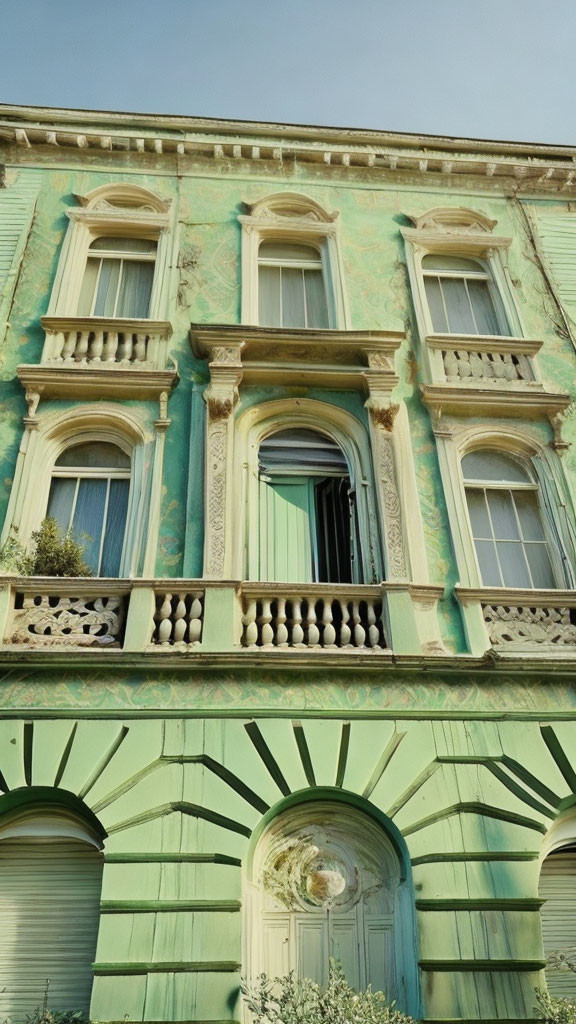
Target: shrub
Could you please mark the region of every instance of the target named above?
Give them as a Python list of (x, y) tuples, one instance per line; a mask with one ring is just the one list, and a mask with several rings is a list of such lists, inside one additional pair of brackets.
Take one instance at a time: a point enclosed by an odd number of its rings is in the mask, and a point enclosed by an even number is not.
[(92, 575), (92, 571), (84, 560), (85, 546), (76, 541), (69, 530), (63, 537), (56, 519), (48, 515), (42, 522), (39, 529), (32, 534), (30, 551), (26, 552), (17, 539), (9, 538), (0, 550), (0, 567), (5, 571), (16, 572), (24, 576), (79, 577)]
[(576, 1001), (568, 998), (559, 998), (550, 996), (547, 992), (536, 990), (537, 1008), (540, 1017), (549, 1024), (576, 1024)]
[(331, 958), (329, 965), (329, 978), (325, 990), (310, 979), (296, 979), (293, 971), (283, 977), (269, 979), (266, 974), (261, 974), (255, 983), (242, 981), (242, 991), (247, 1005), (256, 1024), (413, 1024), (413, 1019), (397, 1010), (394, 1002), (388, 1003), (382, 992), (372, 992), (371, 987), (361, 992), (356, 992), (349, 986), (340, 963)]

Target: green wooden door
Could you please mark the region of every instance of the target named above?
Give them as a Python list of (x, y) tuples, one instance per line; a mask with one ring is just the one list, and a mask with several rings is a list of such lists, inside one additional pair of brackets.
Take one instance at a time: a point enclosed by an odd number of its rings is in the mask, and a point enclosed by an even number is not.
[(257, 579), (278, 582), (311, 582), (315, 579), (316, 549), (316, 517), (314, 487), (315, 479), (308, 476), (276, 475), (272, 478), (260, 478), (259, 527), (259, 562)]

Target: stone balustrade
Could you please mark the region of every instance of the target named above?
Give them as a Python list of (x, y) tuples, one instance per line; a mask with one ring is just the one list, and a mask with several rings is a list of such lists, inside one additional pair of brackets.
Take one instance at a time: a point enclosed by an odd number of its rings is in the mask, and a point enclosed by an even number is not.
[(381, 651), (387, 648), (382, 617), (382, 592), (380, 587), (356, 587), (324, 585), (308, 586), (276, 586), (269, 584), (244, 584), (242, 589), (243, 625), (242, 644), (249, 649), (291, 648), (295, 649), (344, 651), (348, 650)]
[(504, 655), (537, 649), (568, 653), (573, 656), (576, 648), (576, 593), (572, 591), (538, 591), (501, 588), (481, 588), (475, 589), (457, 588), (458, 597), (463, 608), (465, 624), (472, 653), (480, 654), (489, 649)]
[(179, 589), (172, 591), (156, 591), (155, 596), (156, 607), (155, 611), (152, 638), (152, 645), (158, 648), (185, 648), (198, 646), (201, 641), (203, 620), (204, 590), (193, 590)]
[(152, 658), (231, 654), (244, 658), (319, 651), (337, 658), (350, 654), (446, 654), (439, 639), (436, 609), (443, 588), (405, 583), (386, 583), (370, 586), (318, 584), (305, 585), (188, 579), (29, 578), (0, 576), (0, 645), (5, 652), (60, 650), (88, 649), (99, 658), (112, 657), (120, 651)]
[(427, 336), (432, 382), (475, 387), (505, 387), (527, 384), (533, 387), (542, 387), (536, 375), (533, 359), (541, 348), (542, 342), (509, 337), (438, 335)]
[(70, 367), (111, 368), (115, 367), (153, 369), (162, 370), (166, 368), (168, 343), (171, 333), (171, 324), (161, 321), (137, 321), (122, 319), (103, 319), (88, 317), (65, 318), (43, 317), (42, 322), (45, 332), (45, 342), (41, 361), (43, 365)]

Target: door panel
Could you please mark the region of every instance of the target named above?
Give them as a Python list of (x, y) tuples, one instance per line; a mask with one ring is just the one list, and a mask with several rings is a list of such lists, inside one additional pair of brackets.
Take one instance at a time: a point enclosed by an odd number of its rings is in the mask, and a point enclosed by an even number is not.
[(274, 477), (270, 482), (260, 479), (260, 556), (259, 579), (278, 582), (312, 582), (314, 578), (313, 568), (315, 557), (315, 516), (313, 483), (310, 477)]

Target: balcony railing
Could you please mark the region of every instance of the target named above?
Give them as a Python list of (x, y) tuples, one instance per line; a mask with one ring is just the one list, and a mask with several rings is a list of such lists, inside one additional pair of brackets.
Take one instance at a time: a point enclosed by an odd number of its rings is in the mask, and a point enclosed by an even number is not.
[(564, 652), (573, 656), (576, 651), (576, 591), (544, 590), (537, 591), (501, 588), (456, 588), (463, 611), (471, 653), (481, 654), (490, 649), (502, 655), (539, 651)]
[(158, 321), (80, 317), (67, 318), (45, 317), (41, 320), (45, 331), (45, 342), (41, 359), (41, 364), (58, 365), (64, 367), (116, 367), (166, 370), (168, 344), (172, 331), (170, 322)]
[(435, 334), (426, 338), (429, 353), (431, 384), (454, 384), (472, 387), (505, 388), (529, 385), (533, 388), (542, 388), (542, 384), (537, 378), (532, 358), (536, 356), (543, 342), (504, 336), (489, 336), (467, 335), (460, 336)]
[(385, 583), (373, 586), (314, 584), (309, 585), (200, 580), (125, 580), (90, 578), (5, 577), (0, 578), (0, 635), (3, 651), (88, 650), (114, 654), (114, 650), (155, 657), (168, 654), (197, 656), (206, 653), (237, 653), (240, 657), (285, 652), (324, 652), (335, 656), (443, 653), (442, 645), (436, 638), (436, 605), (443, 588), (399, 583)]
[(242, 644), (250, 649), (290, 648), (294, 649), (358, 651), (382, 651), (388, 647), (384, 632), (382, 591), (380, 587), (359, 587), (320, 585), (299, 588), (285, 585), (247, 583), (242, 586), (243, 623)]

